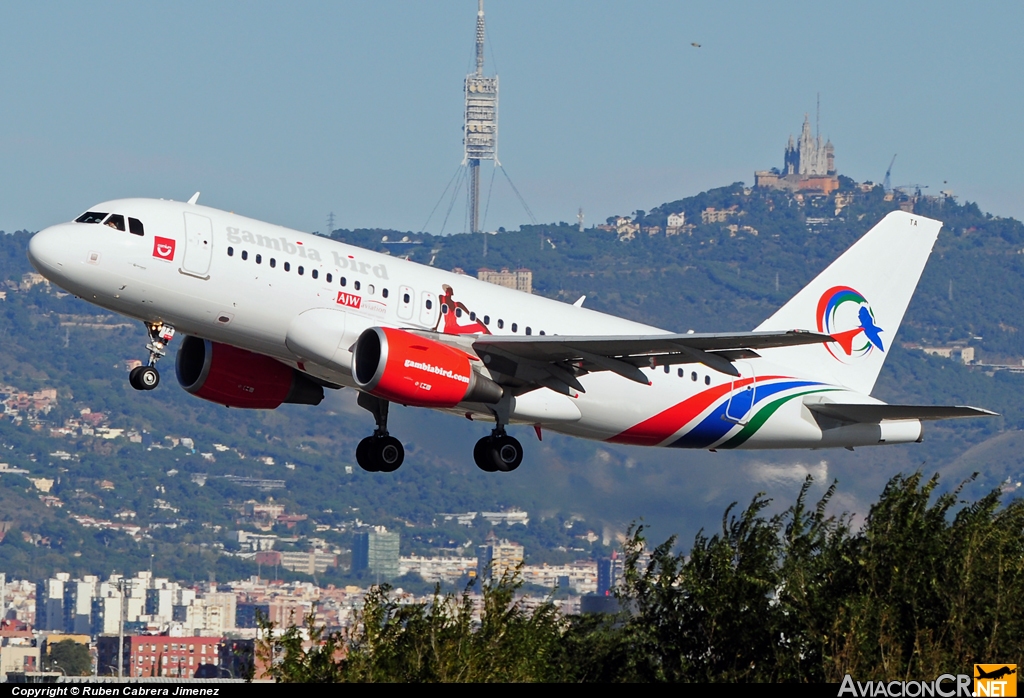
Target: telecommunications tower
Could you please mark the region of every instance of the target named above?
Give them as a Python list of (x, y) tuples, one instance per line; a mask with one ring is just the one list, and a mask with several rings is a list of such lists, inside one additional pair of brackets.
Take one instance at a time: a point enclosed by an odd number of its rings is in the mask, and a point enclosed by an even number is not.
[(476, 27), (476, 70), (465, 78), (464, 160), (462, 166), (468, 166), (470, 177), (469, 188), (470, 232), (475, 233), (480, 232), (479, 212), (480, 196), (480, 180), (479, 173), (481, 160), (493, 160), (496, 166), (500, 166), (497, 155), (498, 76), (488, 77), (483, 76), (485, 29), (483, 0), (479, 0)]

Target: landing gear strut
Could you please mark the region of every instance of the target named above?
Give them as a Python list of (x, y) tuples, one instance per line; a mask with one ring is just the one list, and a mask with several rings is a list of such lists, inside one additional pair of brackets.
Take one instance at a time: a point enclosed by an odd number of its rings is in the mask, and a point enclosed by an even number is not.
[(372, 435), (360, 441), (356, 450), (356, 459), (359, 466), (369, 472), (393, 472), (401, 466), (404, 460), (404, 447), (398, 439), (389, 435), (387, 425), (389, 402), (365, 393), (360, 393), (357, 400), (359, 405), (373, 414), (377, 427)]
[(518, 468), (523, 459), (523, 450), (519, 441), (505, 432), (505, 426), (509, 422), (511, 403), (511, 392), (506, 392), (498, 403), (491, 408), (495, 418), (496, 425), (490, 436), (480, 439), (474, 448), (474, 460), (478, 467), (487, 472), (510, 472)]
[(129, 383), (135, 390), (151, 390), (157, 387), (160, 381), (160, 375), (156, 367), (157, 361), (166, 355), (165, 349), (174, 336), (175, 331), (172, 326), (159, 322), (153, 323), (147, 322), (146, 325), (150, 340), (146, 347), (149, 352), (149, 359), (147, 365), (134, 368), (129, 375)]

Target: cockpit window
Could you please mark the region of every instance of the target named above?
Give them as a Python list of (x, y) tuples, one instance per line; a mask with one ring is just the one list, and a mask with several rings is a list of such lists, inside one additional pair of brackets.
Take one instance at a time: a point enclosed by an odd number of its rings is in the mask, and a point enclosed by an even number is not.
[(142, 222), (138, 219), (129, 217), (128, 219), (129, 225), (129, 232), (134, 235), (143, 236), (144, 234), (144, 230)]
[(90, 211), (83, 214), (75, 220), (76, 222), (83, 223), (90, 223), (97, 224), (102, 222), (107, 215), (107, 213)]
[(111, 214), (104, 224), (119, 231), (125, 231), (125, 223), (124, 216), (120, 214)]

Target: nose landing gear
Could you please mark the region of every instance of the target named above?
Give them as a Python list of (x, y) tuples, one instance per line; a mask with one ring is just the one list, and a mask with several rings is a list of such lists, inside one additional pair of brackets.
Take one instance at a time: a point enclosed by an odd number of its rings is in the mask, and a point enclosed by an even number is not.
[(158, 386), (160, 379), (159, 373), (154, 366), (138, 366), (131, 370), (129, 377), (129, 382), (132, 387), (137, 390), (152, 390)]
[(358, 405), (373, 413), (377, 427), (372, 435), (360, 441), (356, 450), (356, 459), (359, 466), (369, 472), (393, 472), (401, 466), (404, 460), (404, 447), (398, 439), (389, 435), (387, 425), (389, 402), (365, 393), (360, 393), (357, 400)]
[(145, 346), (149, 353), (148, 365), (135, 367), (129, 374), (129, 383), (135, 390), (151, 390), (156, 388), (160, 381), (160, 376), (156, 366), (157, 361), (166, 355), (166, 347), (174, 337), (175, 331), (172, 326), (160, 322), (154, 323), (147, 322), (146, 325), (151, 341)]

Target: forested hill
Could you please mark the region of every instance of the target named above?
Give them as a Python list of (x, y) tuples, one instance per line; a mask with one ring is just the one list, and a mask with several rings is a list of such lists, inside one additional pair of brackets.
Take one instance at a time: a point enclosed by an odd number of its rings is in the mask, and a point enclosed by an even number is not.
[[(479, 268), (524, 267), (533, 270), (535, 292), (569, 301), (587, 294), (586, 306), (671, 329), (707, 331), (752, 329), (885, 215), (899, 207), (901, 196), (887, 202), (880, 186), (865, 192), (843, 177), (844, 188), (829, 197), (798, 197), (786, 192), (746, 188), (739, 183), (631, 214), (642, 229), (631, 239), (592, 227), (582, 232), (567, 223), (523, 227), (517, 231), (487, 235), (487, 256), (482, 235), (460, 234), (445, 237), (387, 230), (337, 230), (332, 237), (446, 269), (460, 268), (473, 275)], [(918, 197), (913, 212), (945, 222), (901, 334), (901, 341), (938, 343), (969, 339), (983, 354), (1024, 356), (1024, 318), (1019, 308), (1024, 288), (1024, 223), (981, 213), (977, 205), (944, 197)], [(678, 235), (666, 236), (667, 215), (682, 212), (692, 228)], [(733, 210), (725, 222), (701, 223), (701, 213), (706, 209)], [(653, 235), (642, 231), (655, 225), (661, 230)]]
[[(390, 429), (407, 444), (407, 463), (394, 474), (369, 474), (354, 467), (354, 445), (373, 428), (371, 416), (356, 406), (351, 390), (332, 393), (321, 407), (287, 406), (271, 413), (228, 410), (189, 396), (176, 385), (169, 364), (159, 389), (142, 395), (127, 387), (125, 361), (144, 357), (143, 329), (42, 284), (27, 289), (21, 278), (31, 270), (25, 255), (29, 233), (0, 235), (0, 279), (7, 296), (0, 304), (0, 385), (15, 391), (57, 390), (51, 410), (20, 422), (0, 413), (0, 460), (53, 483), (50, 493), (64, 505), (47, 507), (24, 475), (0, 473), (0, 565), (0, 571), (41, 576), (59, 569), (100, 574), (146, 568), (153, 553), (158, 574), (184, 579), (253, 574), (252, 566), (218, 552), (238, 547), (231, 537), (242, 501), (268, 496), (224, 475), (269, 478), (285, 484), (271, 493), (289, 512), (309, 515), (294, 531), (347, 548), (353, 521), (401, 528), (403, 553), (473, 548), (489, 531), (446, 523), (438, 513), (520, 508), (530, 511), (530, 527), (500, 532), (524, 543), (530, 561), (573, 559), (607, 549), (634, 518), (655, 526), (654, 538), (717, 526), (724, 507), (761, 489), (790, 502), (805, 473), (839, 479), (843, 507), (874, 500), (891, 473), (925, 467), (943, 472), (950, 484), (979, 469), (978, 490), (1024, 476), (1024, 376), (969, 367), (897, 345), (892, 350), (875, 394), (884, 399), (937, 404), (976, 404), (1006, 416), (927, 427), (923, 445), (815, 453), (706, 453), (611, 446), (545, 434), (542, 444), (523, 429), (526, 460), (517, 472), (501, 477), (479, 472), (472, 463), (472, 444), (488, 430), (485, 425), (413, 408), (395, 408)], [(630, 235), (561, 223), (488, 234), (486, 258), (482, 235), (441, 236), (386, 230), (334, 231), (333, 237), (449, 270), (528, 266), (533, 272), (535, 292), (569, 301), (586, 294), (586, 306), (672, 329), (706, 331), (752, 329), (900, 202), (845, 181), (840, 193), (819, 200), (731, 185), (630, 215), (640, 229)], [(898, 341), (935, 344), (964, 339), (989, 363), (1022, 361), (1024, 225), (984, 214), (974, 205), (922, 197), (913, 203), (916, 212), (945, 222)], [(52, 432), (87, 410), (102, 414), (107, 426), (139, 434), (140, 442)], [(117, 514), (151, 532), (138, 542), (116, 531), (83, 528), (81, 516), (111, 521)], [(688, 226), (672, 237), (665, 234), (669, 215), (683, 212)], [(196, 450), (168, 447), (167, 437), (193, 437)], [(701, 223), (703, 210), (728, 211), (722, 222)], [(580, 540), (587, 530), (597, 532), (597, 542)]]

